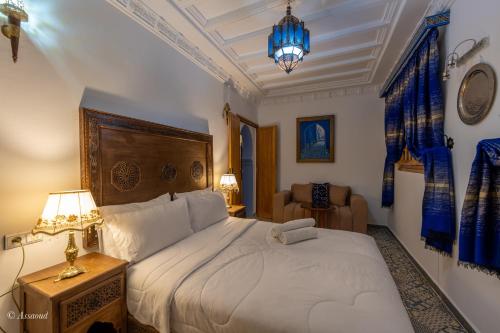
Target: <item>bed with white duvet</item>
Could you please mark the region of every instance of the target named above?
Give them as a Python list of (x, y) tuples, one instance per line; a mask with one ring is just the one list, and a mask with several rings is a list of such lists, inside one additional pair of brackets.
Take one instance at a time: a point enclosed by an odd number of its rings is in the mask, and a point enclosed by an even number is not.
[(372, 237), (350, 232), (319, 229), (318, 238), (290, 245), (284, 245), (274, 239), (270, 234), (273, 223), (224, 216), (217, 222), (206, 226), (193, 223), (193, 216), (198, 214), (198, 222), (205, 217), (210, 220), (213, 211), (202, 214), (205, 209), (203, 202), (195, 207), (188, 205), (192, 229), (186, 237), (154, 253), (130, 264), (127, 274), (127, 303), (129, 312), (141, 323), (155, 327), (161, 333), (174, 332), (178, 333), (223, 332), (297, 333), (316, 332), (363, 333), (367, 332), (394, 333), (414, 332), (391, 275)]

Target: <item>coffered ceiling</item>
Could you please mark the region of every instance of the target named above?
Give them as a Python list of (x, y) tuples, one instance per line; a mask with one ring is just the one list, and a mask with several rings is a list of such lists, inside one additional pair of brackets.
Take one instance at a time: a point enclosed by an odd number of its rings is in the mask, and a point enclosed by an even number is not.
[[(304, 21), (311, 34), (311, 52), (290, 75), (281, 71), (267, 55), (267, 38), (273, 26), (285, 15), (286, 0), (107, 0), (137, 20), (144, 22), (158, 34), (168, 39), (203, 66), (218, 70), (216, 76), (222, 80), (231, 79), (241, 89), (251, 93), (269, 96), (278, 96), (301, 92), (311, 92), (346, 87), (380, 84), (398, 57), (419, 21), (428, 9), (431, 0), (296, 0), (292, 2), (292, 13)], [(167, 36), (173, 33), (178, 35), (174, 38)], [(164, 32), (167, 25), (169, 32)]]

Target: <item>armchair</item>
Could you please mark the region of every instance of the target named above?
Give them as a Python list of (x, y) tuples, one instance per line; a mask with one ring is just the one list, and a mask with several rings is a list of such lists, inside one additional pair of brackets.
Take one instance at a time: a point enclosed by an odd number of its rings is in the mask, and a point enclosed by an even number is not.
[[(329, 193), (330, 199), (330, 204), (337, 207), (331, 211), (328, 216), (328, 221), (330, 226), (335, 229), (366, 233), (368, 216), (368, 208), (366, 200), (360, 195), (352, 194), (350, 187), (330, 185)], [(295, 219), (310, 217), (310, 211), (301, 207), (302, 203), (307, 202), (312, 202), (312, 184), (293, 184), (291, 190), (287, 190), (276, 193), (273, 198), (273, 222), (278, 223), (283, 223)]]

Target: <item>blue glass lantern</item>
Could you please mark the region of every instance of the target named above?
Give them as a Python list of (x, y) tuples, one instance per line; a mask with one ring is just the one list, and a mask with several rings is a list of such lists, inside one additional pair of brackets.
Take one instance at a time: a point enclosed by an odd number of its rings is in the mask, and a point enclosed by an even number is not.
[(291, 7), (289, 2), (287, 7), (287, 11), (286, 15), (278, 24), (273, 26), (272, 32), (268, 38), (268, 57), (273, 58), (276, 64), (288, 74), (302, 61), (304, 56), (310, 52), (310, 37), (309, 30), (305, 29), (304, 22), (291, 14)]

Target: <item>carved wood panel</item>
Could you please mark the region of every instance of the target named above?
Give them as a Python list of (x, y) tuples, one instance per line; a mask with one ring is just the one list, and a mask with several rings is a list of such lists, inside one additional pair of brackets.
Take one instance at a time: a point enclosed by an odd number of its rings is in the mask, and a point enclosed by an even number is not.
[(213, 186), (213, 140), (211, 135), (189, 131), (168, 126), (82, 108), (80, 114), (81, 185), (90, 189), (98, 206), (146, 201), (163, 194), (168, 193), (189, 191)]
[(65, 328), (70, 327), (77, 323), (88, 316), (104, 308), (105, 306), (122, 297), (122, 276), (117, 276), (117, 277), (103, 284), (92, 291), (81, 296), (64, 304), (66, 316), (65, 321)]

